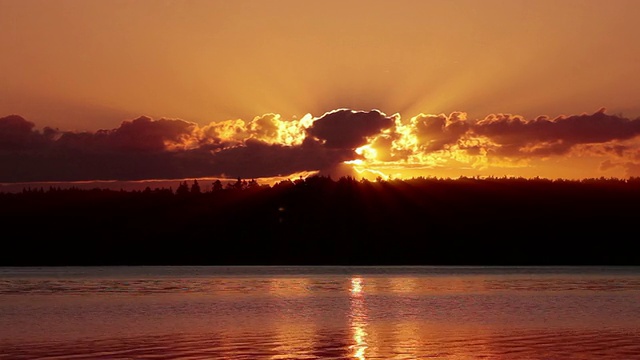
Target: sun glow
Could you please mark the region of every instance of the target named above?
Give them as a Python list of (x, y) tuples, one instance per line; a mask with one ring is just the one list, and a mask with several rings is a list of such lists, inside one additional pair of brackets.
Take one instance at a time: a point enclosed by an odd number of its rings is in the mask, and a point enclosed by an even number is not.
[[(463, 172), (475, 172), (474, 175), (500, 168), (505, 169), (526, 168), (530, 162), (525, 158), (500, 156), (503, 145), (488, 137), (473, 131), (473, 121), (468, 121), (466, 112), (454, 112), (448, 115), (442, 114), (437, 115), (423, 113), (403, 121), (399, 115), (395, 116), (393, 126), (367, 139), (367, 143), (354, 149), (356, 159), (343, 162), (352, 168), (357, 175), (370, 180), (409, 177), (427, 172), (439, 173), (456, 172), (458, 176)], [(546, 149), (543, 145), (537, 148), (529, 147), (518, 149), (524, 154)], [(492, 115), (477, 123), (484, 124), (497, 117)]]
[(344, 162), (344, 164), (353, 165), (364, 165), (365, 163), (365, 161), (360, 159), (356, 159), (354, 160), (349, 160)]
[(366, 144), (368, 145), (365, 145), (355, 149), (355, 151), (358, 155), (362, 155), (365, 159), (373, 161), (377, 158), (377, 149), (373, 148), (371, 144)]
[(284, 119), (278, 114), (269, 113), (261, 116), (256, 116), (250, 121), (246, 121), (239, 119), (214, 122), (197, 129), (193, 133), (195, 139), (191, 142), (202, 144), (213, 143), (236, 144), (240, 144), (247, 140), (252, 139), (260, 141), (269, 144), (277, 144), (287, 146), (293, 146), (302, 144), (306, 136), (306, 129), (312, 125), (315, 120), (311, 114), (307, 114), (299, 119), (294, 118), (289, 120)]
[[(506, 114), (489, 115), (484, 119), (469, 121), (465, 112), (454, 112), (448, 115), (421, 113), (405, 120), (398, 114), (392, 116), (391, 126), (385, 128), (375, 135), (363, 137), (360, 145), (352, 149), (351, 158), (342, 161), (352, 175), (370, 180), (430, 175), (454, 177), (463, 175), (482, 176), (498, 173), (511, 175), (526, 172), (534, 157), (546, 152), (553, 156), (552, 150), (562, 143), (557, 140), (539, 143), (532, 142), (512, 146), (502, 138), (491, 133), (499, 126), (511, 126), (515, 123), (529, 124), (534, 122), (523, 120), (519, 117)], [(310, 137), (309, 129), (313, 127), (315, 122), (345, 109), (341, 109), (317, 117), (307, 114), (300, 118), (283, 119), (279, 114), (272, 113), (254, 117), (251, 121), (229, 120), (202, 126), (192, 125), (191, 136), (185, 135), (164, 142), (167, 149), (191, 149), (207, 144), (213, 145), (212, 153), (244, 145), (249, 141), (257, 141), (267, 144), (291, 147), (300, 146)], [(313, 140), (326, 147), (326, 138), (312, 136)]]

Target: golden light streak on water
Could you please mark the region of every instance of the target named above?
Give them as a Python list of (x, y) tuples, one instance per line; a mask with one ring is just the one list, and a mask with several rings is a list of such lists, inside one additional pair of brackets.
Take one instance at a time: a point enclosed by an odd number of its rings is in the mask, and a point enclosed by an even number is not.
[(366, 360), (366, 351), (368, 347), (366, 327), (368, 321), (367, 316), (366, 305), (364, 296), (363, 279), (359, 277), (353, 277), (351, 280), (351, 287), (350, 291), (351, 295), (350, 302), (351, 300), (350, 325), (352, 332), (353, 343), (350, 347), (354, 359), (362, 360)]
[(358, 277), (356, 277), (351, 279), (351, 288), (350, 290), (352, 294), (360, 294), (362, 291), (362, 278)]

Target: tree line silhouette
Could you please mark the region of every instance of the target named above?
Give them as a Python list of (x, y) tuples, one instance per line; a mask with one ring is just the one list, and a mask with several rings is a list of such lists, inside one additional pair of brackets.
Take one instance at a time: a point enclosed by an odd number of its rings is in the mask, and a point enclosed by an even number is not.
[(601, 178), (579, 180), (507, 178), (423, 178), (374, 181), (315, 176), (304, 179), (285, 180), (271, 186), (241, 179), (224, 184), (218, 180), (204, 190), (198, 180), (178, 182), (177, 187), (126, 191), (51, 187), (24, 190), (18, 193), (0, 193), (0, 219), (3, 232), (0, 265), (166, 265), (179, 264), (226, 265), (255, 264), (328, 265), (332, 264), (357, 265), (427, 264), (438, 265), (640, 265), (640, 255), (635, 249), (640, 228), (640, 178), (621, 179)]

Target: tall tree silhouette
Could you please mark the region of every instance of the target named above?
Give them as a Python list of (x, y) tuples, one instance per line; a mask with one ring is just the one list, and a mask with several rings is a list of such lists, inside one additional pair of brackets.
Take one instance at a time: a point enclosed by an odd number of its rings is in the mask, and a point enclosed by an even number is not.
[(201, 189), (199, 184), (196, 178), (191, 186), (190, 192), (192, 193), (190, 194), (199, 194), (201, 193)]
[(223, 186), (221, 181), (218, 178), (212, 185), (212, 191), (218, 191), (223, 190)]
[(182, 182), (181, 182), (177, 189), (176, 190), (176, 195), (184, 196), (189, 194), (190, 190), (189, 191), (189, 186), (186, 180)]

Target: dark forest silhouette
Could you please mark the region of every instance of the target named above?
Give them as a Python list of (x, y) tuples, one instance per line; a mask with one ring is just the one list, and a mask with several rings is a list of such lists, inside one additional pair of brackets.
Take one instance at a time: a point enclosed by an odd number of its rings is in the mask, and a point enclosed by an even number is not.
[(464, 178), (456, 179), (422, 178), (374, 181), (316, 176), (309, 178), (283, 181), (270, 186), (242, 179), (224, 184), (218, 181), (204, 186), (196, 180), (179, 182), (176, 188), (147, 188), (143, 191), (90, 190), (51, 188), (26, 189), (19, 193), (0, 193), (0, 220), (3, 235), (0, 265), (142, 265), (201, 264), (205, 265), (266, 264), (357, 264), (546, 265), (587, 265), (591, 264), (640, 265), (640, 253), (635, 251), (640, 225), (640, 179), (610, 179), (562, 180), (511, 178)]

